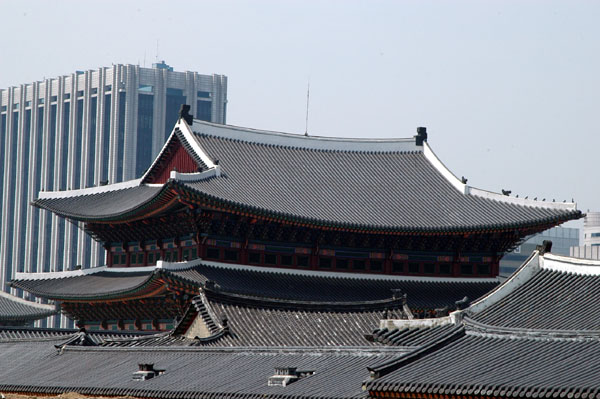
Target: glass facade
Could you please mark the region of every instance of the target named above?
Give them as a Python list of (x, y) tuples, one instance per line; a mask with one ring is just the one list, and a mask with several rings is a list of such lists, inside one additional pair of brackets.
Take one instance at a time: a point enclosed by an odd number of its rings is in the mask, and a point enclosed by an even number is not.
[(76, 120), (76, 129), (75, 134), (73, 138), (75, 142), (74, 153), (73, 176), (73, 185), (70, 189), (76, 189), (80, 188), (81, 182), (81, 167), (82, 153), (83, 131), (83, 125), (84, 103), (82, 99), (77, 101)]
[(111, 94), (106, 94), (104, 97), (104, 105), (103, 138), (102, 164), (101, 177), (100, 181), (104, 181), (108, 180), (109, 159), (110, 149), (110, 143), (111, 105)]
[[(14, 260), (17, 264), (17, 269), (22, 273), (24, 266), (26, 243), (27, 209), (27, 207), (31, 199), (28, 198), (28, 191), (29, 179), (19, 179), (21, 184), (19, 199), (20, 197), (19, 228), (20, 244), (18, 247), (18, 258)], [(31, 134), (31, 119), (32, 113), (31, 109), (26, 109), (25, 114), (22, 141), (22, 151), (21, 153), (22, 159), (20, 167), (21, 173), (25, 176), (29, 175), (30, 164), (29, 160), (31, 152), (30, 150)]]
[(183, 94), (183, 90), (177, 89), (168, 88), (166, 94), (166, 103), (165, 126), (165, 139), (169, 136), (178, 118), (178, 113), (180, 108), (182, 104), (186, 104), (186, 98)]
[(61, 165), (60, 186), (60, 190), (65, 190), (67, 186), (67, 176), (68, 154), (69, 130), (70, 122), (69, 124), (70, 114), (70, 102), (65, 102), (63, 109), (63, 116), (61, 134), (61, 144), (62, 148), (61, 155)]
[[(6, 130), (7, 126), (7, 115), (8, 114), (4, 113), (0, 115), (0, 166), (4, 169), (5, 151)], [(4, 184), (0, 184), (0, 209), (3, 209), (3, 202)], [(2, 235), (1, 227), (0, 230), (0, 239)]]
[(153, 120), (154, 95), (138, 94), (138, 114), (136, 158), (136, 177), (141, 177), (152, 161), (152, 142)]
[(89, 133), (88, 148), (87, 171), (87, 175), (85, 185), (86, 187), (90, 187), (94, 185), (94, 174), (96, 162), (96, 149), (97, 109), (98, 104), (97, 97), (92, 97), (90, 101), (90, 116)]
[(212, 119), (212, 102), (210, 101), (206, 101), (198, 100), (197, 103), (197, 112), (196, 110), (197, 115), (195, 115), (196, 118), (205, 121), (209, 121), (209, 123)]
[(117, 143), (118, 141), (117, 156), (117, 182), (123, 181), (123, 164), (124, 154), (125, 132), (125, 123), (126, 101), (126, 92), (120, 92), (118, 97), (119, 101), (118, 107), (119, 111), (118, 128), (118, 136)]

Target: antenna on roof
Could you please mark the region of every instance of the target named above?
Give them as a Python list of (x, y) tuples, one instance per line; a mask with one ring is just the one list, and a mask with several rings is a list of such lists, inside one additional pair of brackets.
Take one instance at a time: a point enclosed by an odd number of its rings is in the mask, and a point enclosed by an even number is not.
[(306, 115), (305, 130), (305, 136), (308, 136), (308, 127), (309, 109), (309, 103), (310, 85), (310, 78), (308, 79), (307, 94)]
[(159, 39), (157, 39), (156, 42), (156, 63), (158, 63), (159, 55)]

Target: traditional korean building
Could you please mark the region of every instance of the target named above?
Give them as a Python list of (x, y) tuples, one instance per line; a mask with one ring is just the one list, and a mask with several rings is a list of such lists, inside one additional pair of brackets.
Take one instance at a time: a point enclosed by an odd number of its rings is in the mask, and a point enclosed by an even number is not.
[[(333, 301), (349, 301), (355, 290), (366, 293), (357, 296), (357, 302), (390, 300), (395, 293), (413, 291), (407, 297), (408, 308), (421, 318), (465, 296), (475, 299), (497, 284), (498, 262), (504, 253), (530, 235), (581, 216), (575, 204), (534, 201), (477, 189), (454, 177), (428, 146), (426, 128), (419, 128), (417, 136), (405, 139), (343, 139), (305, 136), (220, 125), (192, 119), (185, 108), (161, 152), (140, 179), (77, 190), (41, 193), (33, 205), (53, 212), (77, 224), (106, 247), (106, 267), (55, 273), (18, 273), (12, 286), (61, 303), (62, 310), (84, 327), (109, 329), (164, 330), (174, 326), (174, 319), (181, 318), (194, 297), (213, 283), (232, 293), (243, 295), (246, 278), (256, 278), (267, 287), (270, 273), (285, 271), (289, 277), (288, 293), (297, 301), (313, 300), (302, 286), (303, 275), (318, 287), (334, 292), (348, 280), (350, 289)], [(243, 274), (238, 283), (229, 275)], [(283, 283), (279, 277), (272, 286)], [(427, 300), (417, 301), (426, 293)]]
[(58, 313), (58, 309), (53, 305), (49, 305), (41, 304), (30, 301), (2, 292), (0, 292), (0, 326), (21, 326), (31, 324), (36, 320), (42, 319)]
[(400, 348), (412, 345), (415, 336), (427, 336), (425, 342), (419, 349), (399, 358), (369, 366), (371, 376), (364, 386), (370, 397), (379, 398), (579, 398), (600, 398), (600, 376), (598, 359), (600, 355), (600, 262), (572, 258), (544, 253), (543, 249), (533, 253), (523, 266), (504, 283), (468, 307), (440, 318), (419, 320), (382, 320), (380, 328), (373, 333), (371, 340), (390, 344)]
[[(76, 392), (82, 395), (124, 396), (140, 398), (282, 398), (465, 398), (599, 398), (600, 312), (599, 306), (600, 262), (552, 255), (542, 249), (534, 253), (512, 277), (475, 302), (459, 301), (437, 318), (413, 319), (403, 296), (384, 300), (365, 301), (365, 292), (358, 291), (346, 303), (334, 300), (341, 292), (311, 292), (309, 287), (302, 294), (311, 300), (294, 300), (286, 289), (287, 273), (275, 273), (271, 278), (280, 280), (279, 288), (249, 278), (244, 295), (208, 283), (194, 299), (172, 331), (148, 334), (137, 333), (0, 328), (0, 391), (43, 395)], [(357, 281), (353, 288), (359, 288), (363, 281)]]

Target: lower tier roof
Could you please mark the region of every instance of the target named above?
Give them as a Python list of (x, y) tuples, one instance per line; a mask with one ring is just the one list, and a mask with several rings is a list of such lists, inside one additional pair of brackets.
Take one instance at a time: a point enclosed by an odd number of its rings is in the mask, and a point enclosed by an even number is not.
[(126, 268), (99, 268), (79, 271), (55, 273), (18, 274), (16, 279), (11, 282), (12, 286), (28, 291), (39, 297), (68, 301), (99, 301), (131, 298), (145, 293), (150, 294), (167, 280), (174, 281), (193, 287), (212, 286), (231, 293), (260, 297), (290, 300), (330, 302), (357, 302), (390, 299), (396, 291), (407, 295), (408, 304), (412, 310), (433, 309), (450, 305), (466, 296), (472, 299), (480, 297), (498, 284), (500, 280), (477, 278), (451, 278), (417, 277), (302, 271), (282, 269), (271, 269), (242, 265), (235, 265), (197, 260), (172, 264), (160, 261), (158, 267)]
[(0, 325), (20, 325), (29, 323), (36, 320), (50, 316), (57, 313), (56, 307), (52, 305), (45, 305), (25, 300), (3, 292), (0, 292)]

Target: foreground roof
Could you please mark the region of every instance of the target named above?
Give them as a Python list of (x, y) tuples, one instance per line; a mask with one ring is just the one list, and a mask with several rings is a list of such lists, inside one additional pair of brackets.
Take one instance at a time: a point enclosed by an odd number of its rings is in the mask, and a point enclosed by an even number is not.
[[(377, 349), (298, 347), (286, 350), (263, 348), (234, 348), (162, 347), (124, 348), (70, 345), (64, 345), (65, 336), (53, 337), (47, 336), (36, 339), (0, 341), (0, 390), (4, 392), (60, 393), (73, 392), (89, 395), (129, 395), (135, 397), (170, 398), (204, 398), (208, 397), (231, 398), (262, 398), (266, 396), (285, 398), (351, 398), (365, 396), (360, 383), (368, 376), (367, 364), (374, 362), (390, 361), (398, 355), (384, 348)], [(297, 368), (298, 372), (305, 372), (304, 376), (286, 386), (269, 386), (268, 379), (276, 374), (276, 368)], [(151, 364), (165, 373), (148, 380), (133, 380), (133, 374), (141, 363)]]
[(0, 325), (19, 325), (26, 324), (30, 322), (56, 314), (58, 309), (53, 305), (46, 305), (37, 303), (19, 298), (4, 292), (0, 292)]
[[(343, 139), (302, 136), (221, 125), (195, 120), (190, 127), (181, 117), (169, 140), (146, 174), (141, 179), (106, 186), (63, 192), (43, 192), (33, 204), (72, 219), (86, 221), (109, 221), (130, 220), (163, 211), (177, 203), (177, 195), (207, 206), (287, 222), (345, 229), (408, 232), (437, 232), (482, 231), (552, 225), (582, 216), (575, 204), (535, 201), (480, 190), (467, 185), (453, 175), (434, 154), (423, 136), (407, 139)], [(170, 152), (179, 142), (200, 172), (192, 173), (170, 172), (169, 180), (161, 181), (157, 176), (164, 175), (164, 168), (170, 168)]]
[(577, 397), (600, 397), (600, 377), (597, 360), (600, 353), (600, 316), (596, 288), (600, 283), (600, 262), (576, 259), (535, 252), (528, 260), (510, 279), (463, 311), (457, 311), (443, 318), (417, 321), (382, 321), (382, 327), (402, 329), (420, 322), (423, 329), (430, 328), (432, 323), (437, 323), (437, 329), (446, 328), (450, 333), (438, 335), (420, 349), (398, 360), (371, 366), (373, 379), (365, 384), (373, 396), (388, 397), (393, 391), (397, 398), (418, 394), (428, 397), (435, 395), (489, 397), (562, 397), (568, 394)]

